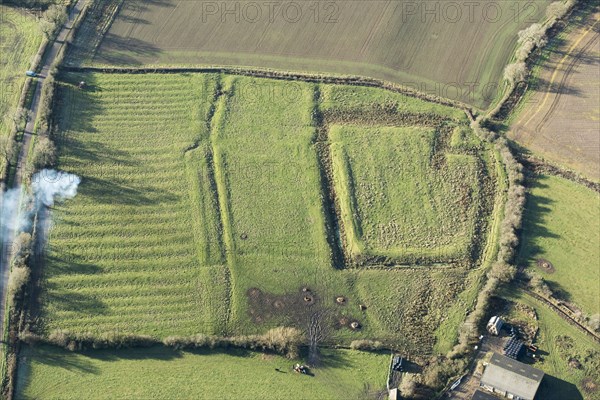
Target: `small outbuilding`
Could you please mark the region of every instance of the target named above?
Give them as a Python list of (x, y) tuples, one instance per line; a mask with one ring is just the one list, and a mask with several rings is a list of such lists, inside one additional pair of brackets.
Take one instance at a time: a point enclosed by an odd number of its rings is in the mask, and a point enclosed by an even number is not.
[(476, 390), (471, 398), (471, 400), (497, 400), (499, 399), (495, 396), (484, 391), (480, 390)]
[(504, 323), (504, 322), (501, 318), (497, 316), (492, 316), (494, 317), (491, 317), (487, 325), (487, 329), (490, 334), (496, 335), (496, 336), (500, 334), (500, 331)]
[(494, 353), (489, 364), (486, 368), (481, 379), (480, 386), (489, 391), (511, 399), (529, 400), (533, 400), (545, 373), (528, 365), (496, 353)]

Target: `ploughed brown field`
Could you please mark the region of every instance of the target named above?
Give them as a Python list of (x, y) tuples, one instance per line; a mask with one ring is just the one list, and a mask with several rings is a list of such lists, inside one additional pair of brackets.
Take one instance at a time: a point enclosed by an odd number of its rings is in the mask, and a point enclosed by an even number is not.
[(498, 94), (503, 68), (509, 61), (516, 44), (517, 32), (532, 23), (543, 19), (548, 0), (533, 0), (461, 2), (389, 0), (365, 1), (317, 1), (283, 2), (161, 0), (157, 1), (125, 1), (96, 54), (87, 60), (99, 65), (229, 65), (368, 76), (391, 81), (447, 98), (456, 99), (483, 109), (488, 108)]
[(575, 22), (567, 33), (556, 41), (556, 45), (549, 50), (549, 57), (540, 67), (538, 80), (531, 96), (527, 98), (523, 112), (517, 116), (508, 135), (547, 161), (575, 170), (596, 181), (600, 179), (600, 112), (597, 107), (600, 102), (600, 13), (597, 9), (589, 15)]

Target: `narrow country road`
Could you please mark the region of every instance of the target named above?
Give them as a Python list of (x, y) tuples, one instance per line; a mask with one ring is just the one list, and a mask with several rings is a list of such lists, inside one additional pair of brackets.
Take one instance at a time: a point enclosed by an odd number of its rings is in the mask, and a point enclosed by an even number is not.
[[(41, 93), (43, 82), (70, 32), (77, 17), (81, 12), (88, 0), (80, 0), (72, 9), (69, 14), (67, 21), (50, 47), (47, 49), (32, 101), (29, 110), (29, 117), (25, 129), (17, 162), (17, 167), (13, 184), (13, 188), (17, 188), (21, 187), (26, 166), (35, 125), (40, 105)], [(10, 269), (9, 263), (13, 252), (13, 247), (14, 231), (9, 229), (3, 233), (0, 260), (0, 332), (4, 332), (5, 326), (5, 312), (7, 297), (7, 288)], [(16, 220), (17, 215), (8, 216), (15, 221), (8, 221), (8, 226), (12, 226)], [(0, 346), (2, 352), (4, 348)]]

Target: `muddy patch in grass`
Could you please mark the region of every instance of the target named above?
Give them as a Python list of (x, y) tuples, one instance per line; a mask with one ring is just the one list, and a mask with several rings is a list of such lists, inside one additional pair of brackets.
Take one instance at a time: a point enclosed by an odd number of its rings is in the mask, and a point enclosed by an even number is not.
[[(322, 299), (308, 287), (304, 286), (300, 288), (295, 292), (278, 295), (265, 292), (257, 288), (252, 288), (247, 291), (250, 318), (256, 325), (275, 319), (287, 325), (305, 328), (313, 316), (319, 314), (322, 323), (335, 330), (346, 329), (357, 331), (361, 330), (364, 322), (345, 315), (340, 310), (336, 312), (327, 301)], [(344, 296), (335, 296), (334, 301), (334, 307), (347, 304), (348, 298)], [(343, 298), (342, 302), (336, 301)]]
[(552, 263), (545, 259), (541, 258), (536, 260), (536, 266), (545, 273), (552, 274), (556, 271)]
[(280, 295), (276, 295), (264, 292), (257, 288), (252, 288), (247, 291), (247, 295), (249, 304), (249, 312), (254, 323), (261, 323), (272, 318), (284, 319), (291, 324), (297, 325), (304, 321), (311, 313), (315, 311), (320, 302), (317, 295), (305, 287), (295, 292)]

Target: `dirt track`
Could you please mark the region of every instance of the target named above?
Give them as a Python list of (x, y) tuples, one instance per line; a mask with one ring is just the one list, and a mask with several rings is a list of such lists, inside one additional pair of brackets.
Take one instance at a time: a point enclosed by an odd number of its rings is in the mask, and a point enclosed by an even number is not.
[[(52, 45), (47, 51), (30, 107), (30, 115), (26, 125), (18, 157), (17, 168), (13, 182), (13, 188), (17, 188), (21, 186), (23, 179), (35, 126), (40, 104), (42, 84), (56, 58), (58, 53), (69, 34), (77, 17), (87, 2), (87, 0), (82, 0), (77, 3), (70, 12), (68, 20), (61, 30)], [(7, 297), (7, 287), (10, 268), (9, 264), (11, 257), (14, 232), (9, 231), (3, 239), (0, 261), (0, 332), (4, 332), (5, 313)], [(16, 214), (12, 217), (16, 218)]]

